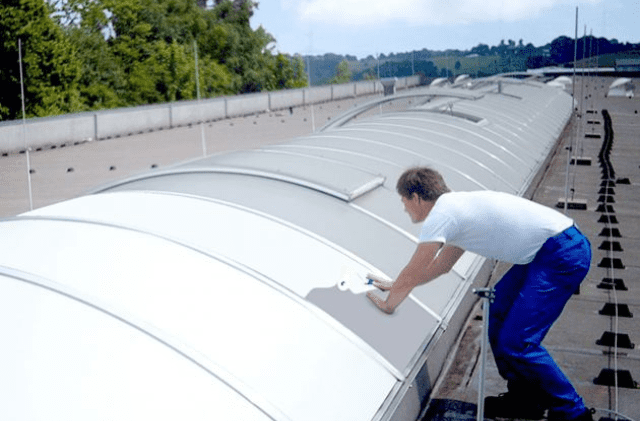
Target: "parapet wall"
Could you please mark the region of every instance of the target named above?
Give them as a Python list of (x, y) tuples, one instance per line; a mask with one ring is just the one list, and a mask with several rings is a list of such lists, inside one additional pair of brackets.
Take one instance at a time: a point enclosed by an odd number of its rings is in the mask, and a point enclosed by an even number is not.
[[(374, 94), (384, 92), (380, 81), (364, 81), (343, 84), (224, 97), (195, 101), (181, 101), (148, 106), (142, 106), (29, 119), (24, 122), (20, 120), (0, 122), (0, 152), (6, 153), (53, 145), (98, 140), (183, 126), (228, 118), (261, 113), (281, 109), (304, 106), (336, 100)], [(396, 89), (404, 89), (417, 86), (420, 82), (419, 75), (399, 79), (396, 84)]]

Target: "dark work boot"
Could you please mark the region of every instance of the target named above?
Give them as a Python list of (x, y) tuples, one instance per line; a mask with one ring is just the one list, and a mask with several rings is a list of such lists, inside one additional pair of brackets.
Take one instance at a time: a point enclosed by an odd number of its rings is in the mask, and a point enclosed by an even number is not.
[(531, 396), (527, 397), (521, 394), (516, 394), (512, 392), (507, 392), (497, 396), (492, 396), (485, 398), (484, 416), (487, 418), (510, 418), (534, 420), (539, 420), (544, 418), (545, 409)]
[(595, 413), (595, 409), (586, 408), (585, 411), (580, 414), (576, 417), (568, 418), (552, 411), (549, 412), (548, 421), (593, 421), (593, 413)]

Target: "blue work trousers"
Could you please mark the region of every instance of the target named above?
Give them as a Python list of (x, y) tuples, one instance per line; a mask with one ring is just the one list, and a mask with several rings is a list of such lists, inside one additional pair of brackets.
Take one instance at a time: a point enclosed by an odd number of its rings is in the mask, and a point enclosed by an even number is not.
[(550, 328), (560, 315), (565, 305), (577, 289), (589, 270), (591, 259), (591, 250), (589, 240), (574, 226), (547, 240), (529, 264), (513, 266), (496, 285), (495, 301), (490, 305), (489, 339), (500, 375), (507, 380), (510, 392), (523, 393), (554, 413), (570, 419), (581, 414), (585, 409), (585, 405), (573, 386), (557, 365), (541, 343)]

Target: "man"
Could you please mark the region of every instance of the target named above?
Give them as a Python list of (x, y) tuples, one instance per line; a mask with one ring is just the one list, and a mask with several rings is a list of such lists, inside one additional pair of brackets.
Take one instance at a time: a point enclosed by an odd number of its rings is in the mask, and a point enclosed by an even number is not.
[(555, 421), (592, 421), (591, 410), (587, 409), (572, 385), (540, 343), (588, 272), (591, 259), (590, 243), (574, 225), (573, 220), (554, 210), (523, 198), (504, 193), (487, 191), (467, 192), (450, 192), (440, 174), (430, 168), (412, 168), (403, 173), (397, 183), (397, 190), (413, 223), (423, 223), (418, 246), (412, 258), (393, 284), (374, 279), (374, 285), (390, 292), (385, 300), (375, 291), (366, 294), (383, 312), (392, 313), (416, 286), (426, 283), (449, 271), (465, 250), (514, 264), (495, 287), (495, 300), (490, 308), (489, 339), (500, 375), (507, 380), (508, 392), (485, 400), (485, 416), (490, 417), (541, 419), (549, 409), (548, 419)]

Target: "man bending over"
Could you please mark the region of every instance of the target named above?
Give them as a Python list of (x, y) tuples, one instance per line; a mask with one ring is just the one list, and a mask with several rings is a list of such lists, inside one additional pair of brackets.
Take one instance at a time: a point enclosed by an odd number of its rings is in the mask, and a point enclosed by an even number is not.
[(451, 192), (438, 172), (429, 168), (413, 168), (403, 172), (396, 185), (406, 211), (414, 223), (423, 223), (416, 251), (395, 282), (389, 283), (374, 279), (374, 285), (389, 292), (386, 301), (373, 291), (366, 295), (383, 311), (391, 314), (416, 286), (426, 283), (449, 271), (465, 250), (514, 265), (495, 286), (495, 300), (490, 308), (489, 339), (500, 375), (507, 380), (508, 391), (497, 397), (487, 397), (485, 401), (485, 417), (542, 419), (547, 408), (549, 421), (592, 421), (592, 414), (567, 378), (541, 344), (542, 340), (588, 272), (591, 259), (590, 243), (570, 218), (550, 208), (517, 196), (494, 191)]

